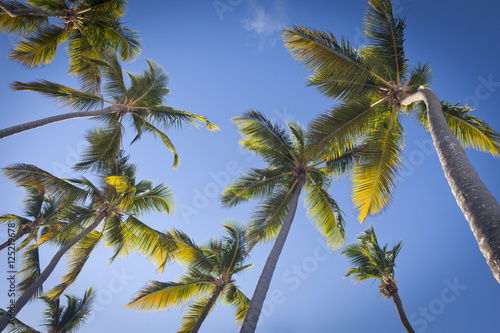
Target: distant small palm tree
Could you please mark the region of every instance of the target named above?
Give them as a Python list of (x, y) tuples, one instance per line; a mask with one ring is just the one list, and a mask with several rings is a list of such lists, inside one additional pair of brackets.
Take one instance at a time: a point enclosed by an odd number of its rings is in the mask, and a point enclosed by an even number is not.
[(390, 250), (387, 249), (387, 244), (381, 248), (378, 243), (373, 227), (371, 226), (357, 237), (358, 242), (346, 245), (340, 253), (348, 258), (354, 267), (349, 269), (345, 277), (352, 276), (357, 283), (372, 278), (379, 280), (381, 284), (379, 288), (380, 293), (388, 298), (392, 298), (395, 304), (399, 317), (408, 333), (415, 333), (409, 322), (404, 311), (401, 300), (398, 293), (398, 288), (396, 284), (398, 281), (394, 280), (394, 276), (395, 260), (401, 249), (402, 245), (402, 240)]
[[(149, 227), (137, 218), (136, 215), (153, 211), (170, 213), (173, 205), (173, 195), (169, 188), (163, 184), (153, 187), (153, 183), (148, 180), (137, 182), (135, 176), (137, 169), (135, 165), (128, 162), (128, 156), (120, 154), (111, 169), (103, 170), (98, 174), (101, 186), (95, 185), (88, 179), (84, 177), (69, 180), (61, 179), (33, 165), (20, 164), (4, 168), (4, 174), (19, 185), (35, 187), (58, 200), (66, 200), (77, 203), (86, 203), (87, 207), (82, 215), (58, 233), (55, 239), (61, 247), (54, 255), (49, 263), (14, 304), (18, 314), (51, 274), (62, 257), (68, 252), (68, 271), (60, 283), (48, 292), (47, 296), (53, 299), (58, 298), (76, 279), (96, 246), (102, 241), (115, 250), (111, 260), (135, 250), (149, 257), (166, 255), (156, 247), (160, 233)], [(7, 314), (0, 318), (0, 332), (4, 329), (10, 319)], [(102, 223), (102, 229), (94, 230)]]
[(182, 321), (182, 326), (177, 333), (196, 333), (207, 316), (212, 310), (217, 300), (222, 296), (225, 303), (236, 308), (235, 320), (241, 324), (248, 308), (249, 300), (236, 286), (233, 276), (252, 266), (243, 264), (248, 257), (250, 248), (247, 239), (247, 230), (242, 225), (227, 223), (222, 226), (226, 229), (226, 236), (221, 240), (213, 239), (203, 246), (198, 246), (183, 232), (173, 229), (169, 232), (170, 238), (175, 240), (177, 244), (177, 259), (187, 266), (187, 273), (181, 276), (177, 282), (167, 282), (151, 281), (138, 292), (126, 307), (133, 309), (149, 311), (154, 310), (161, 310), (183, 305), (194, 299), (187, 309)]
[[(45, 304), (47, 308), (44, 312), (43, 322), (47, 333), (70, 333), (77, 332), (91, 313), (92, 309), (91, 308), (97, 294), (89, 287), (81, 299), (71, 295), (64, 295), (66, 298), (66, 306), (61, 305), (60, 299), (53, 300), (44, 296), (40, 298)], [(41, 333), (17, 319), (14, 319), (13, 323), (6, 328), (9, 329), (8, 333)]]
[[(99, 68), (90, 66), (82, 59), (90, 57), (100, 58), (103, 52), (118, 52), (122, 60), (132, 60), (139, 55), (141, 47), (137, 33), (123, 26), (121, 19), (125, 14), (127, 0), (90, 0), (84, 1), (62, 0), (29, 0), (25, 3), (18, 1), (0, 1), (0, 32), (23, 37), (14, 46), (13, 50), (9, 57), (29, 67), (34, 67), (52, 62), (59, 46), (66, 41), (70, 64), (70, 72), (79, 75), (82, 83), (87, 89), (95, 92), (99, 91), (100, 77)], [(48, 18), (61, 20), (59, 25)]]
[[(170, 92), (167, 86), (168, 78), (167, 74), (163, 68), (151, 60), (147, 60), (148, 68), (142, 75), (127, 73), (131, 85), (127, 88), (123, 70), (119, 60), (115, 55), (106, 55), (104, 60), (92, 59), (86, 59), (102, 69), (105, 80), (103, 90), (108, 94), (107, 98), (97, 94), (78, 90), (62, 85), (44, 80), (29, 83), (13, 82), (12, 87), (16, 90), (23, 90), (34, 91), (56, 100), (63, 106), (77, 111), (50, 117), (0, 130), (0, 139), (25, 131), (68, 119), (81, 118), (96, 118), (106, 125), (89, 132), (88, 136), (90, 147), (83, 155), (83, 161), (76, 166), (81, 169), (91, 167), (95, 170), (99, 168), (106, 168), (105, 164), (115, 159), (122, 143), (125, 123), (129, 124), (135, 131), (136, 135), (132, 142), (138, 141), (144, 133), (151, 134), (155, 137), (159, 137), (165, 146), (174, 153), (174, 167), (178, 166), (180, 160), (173, 144), (164, 131), (174, 127), (181, 128), (185, 125), (195, 125), (199, 122), (205, 123), (208, 129), (213, 130), (218, 129), (204, 117), (163, 105), (164, 99)], [(106, 108), (98, 109), (104, 104), (110, 104)]]

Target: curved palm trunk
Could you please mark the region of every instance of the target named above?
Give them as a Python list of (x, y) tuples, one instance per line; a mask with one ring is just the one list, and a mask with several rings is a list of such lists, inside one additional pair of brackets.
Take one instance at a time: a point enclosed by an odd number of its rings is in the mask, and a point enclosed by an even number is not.
[(62, 12), (56, 12), (46, 11), (36, 8), (25, 8), (11, 9), (5, 1), (0, 1), (0, 8), (11, 17), (24, 16), (43, 16), (47, 17), (66, 18), (68, 15), (68, 13)]
[(442, 111), (441, 103), (435, 94), (430, 89), (424, 89), (407, 97), (402, 104), (407, 105), (417, 101), (425, 101), (428, 111), (428, 120), (433, 141), (445, 175), (457, 202), (469, 224), (481, 250), (495, 278), (500, 284), (500, 207), (497, 201), (486, 187), (469, 161), (464, 150), (447, 124)]
[[(97, 227), (102, 220), (108, 217), (109, 213), (102, 211), (96, 218), (96, 220), (88, 227), (66, 244), (58, 250), (48, 265), (33, 283), (18, 299), (15, 304), (15, 314), (19, 313), (26, 304), (47, 279), (55, 268), (59, 261), (68, 250), (79, 241)], [(12, 319), (11, 315), (7, 313), (0, 318), (0, 331), (1, 333)]]
[(191, 333), (197, 333), (203, 322), (205, 320), (213, 305), (222, 291), (223, 290), (223, 286), (217, 286), (214, 291), (209, 301), (198, 319), (195, 324), (192, 330), (191, 329)]
[(6, 241), (6, 242), (1, 245), (0, 246), (0, 251), (1, 251), (16, 241), (22, 237), (27, 233), (27, 230), (23, 228), (22, 230), (17, 233), (16, 234), (13, 238), (13, 242), (10, 242), (10, 239)]
[(408, 333), (415, 333), (415, 332), (410, 324), (409, 320), (407, 318), (404, 310), (402, 304), (402, 302), (397, 292), (393, 292), (391, 296), (394, 302), (400, 319), (403, 325)]
[(47, 125), (66, 120), (77, 118), (85, 118), (101, 116), (106, 114), (119, 112), (120, 108), (116, 106), (111, 106), (103, 109), (94, 111), (78, 112), (72, 112), (54, 116), (49, 117), (26, 123), (14, 126), (0, 130), (0, 139), (33, 129)]
[(266, 262), (249, 305), (240, 333), (252, 333), (255, 331), (257, 324), (273, 275), (275, 268), (284, 245), (292, 223), (294, 218), (300, 193), (305, 181), (305, 179), (300, 178), (291, 194), (291, 200), (289, 209), (282, 226)]

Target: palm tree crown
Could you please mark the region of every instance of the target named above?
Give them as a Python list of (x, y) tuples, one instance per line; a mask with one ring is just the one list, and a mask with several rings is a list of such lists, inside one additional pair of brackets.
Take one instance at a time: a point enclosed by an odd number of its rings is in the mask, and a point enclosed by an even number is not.
[[(326, 97), (342, 101), (329, 112), (318, 117), (311, 125), (311, 138), (319, 151), (339, 151), (363, 139), (367, 149), (360, 154), (360, 158), (352, 173), (354, 206), (358, 209), (360, 221), (364, 221), (367, 215), (380, 213), (388, 204), (397, 180), (397, 173), (402, 165), (401, 156), (404, 143), (404, 132), (401, 122), (402, 115), (414, 115), (422, 126), (428, 130), (427, 109), (424, 103), (414, 103), (408, 106), (402, 106), (401, 102), (409, 95), (416, 92), (420, 88), (428, 87), (432, 80), (432, 73), (429, 64), (409, 65), (404, 50), (404, 36), (405, 20), (393, 16), (392, 6), (390, 0), (370, 0), (363, 25), (368, 45), (361, 49), (356, 49), (344, 38), (338, 39), (330, 32), (298, 26), (284, 30), (283, 37), (292, 56), (301, 62), (313, 73), (309, 79), (309, 84), (316, 87)], [(470, 147), (498, 156), (500, 152), (500, 136), (486, 123), (469, 114), (470, 108), (442, 101), (443, 109), (448, 124), (463, 146)]]
[[(25, 90), (34, 91), (56, 100), (63, 106), (78, 111), (62, 115), (66, 119), (77, 117), (95, 117), (104, 122), (104, 126), (91, 131), (87, 135), (90, 145), (89, 149), (83, 153), (81, 162), (76, 165), (76, 169), (106, 169), (113, 161), (121, 148), (124, 132), (125, 122), (131, 125), (135, 131), (136, 135), (132, 142), (140, 139), (143, 134), (147, 133), (160, 138), (164, 145), (174, 153), (174, 167), (179, 165), (179, 157), (172, 142), (163, 131), (173, 127), (181, 127), (191, 124), (197, 126), (198, 121), (206, 124), (208, 129), (213, 130), (218, 129), (204, 117), (185, 111), (181, 111), (162, 105), (169, 92), (167, 85), (168, 78), (164, 69), (151, 60), (147, 60), (149, 68), (142, 74), (127, 73), (131, 84), (127, 87), (126, 82), (120, 62), (115, 55), (106, 55), (105, 60), (91, 59), (86, 60), (101, 68), (105, 79), (103, 90), (108, 95), (107, 99), (98, 94), (81, 91), (55, 83), (44, 80), (29, 83), (13, 82), (12, 87), (16, 90)], [(106, 108), (98, 110), (104, 104), (110, 104)]]
[(199, 327), (214, 305), (219, 296), (223, 295), (224, 303), (236, 308), (236, 321), (240, 323), (244, 319), (248, 306), (249, 300), (236, 286), (233, 276), (252, 266), (244, 263), (248, 257), (250, 248), (247, 239), (247, 231), (245, 226), (232, 223), (227, 223), (222, 226), (226, 229), (226, 234), (221, 240), (213, 239), (203, 246), (198, 246), (184, 233), (178, 230), (171, 229), (168, 233), (170, 239), (174, 240), (177, 246), (175, 257), (186, 266), (187, 273), (181, 276), (177, 282), (167, 282), (151, 281), (138, 292), (126, 307), (138, 310), (160, 310), (183, 305), (194, 299), (187, 309), (182, 321), (182, 326), (178, 333), (197, 332)]
[[(121, 19), (125, 15), (126, 1), (122, 0), (94, 0), (78, 1), (68, 0), (64, 1), (54, 0), (28, 0), (26, 4), (19, 1), (0, 1), (0, 32), (10, 34), (23, 36), (21, 40), (16, 43), (9, 57), (30, 67), (51, 63), (55, 56), (57, 49), (61, 43), (68, 41), (67, 49), (69, 56), (71, 73), (80, 75), (80, 80), (85, 87), (93, 91), (99, 91), (100, 75), (98, 68), (89, 66), (83, 59), (87, 57), (95, 57), (100, 58), (103, 53), (111, 50), (118, 51), (122, 60), (131, 60), (137, 57), (141, 47), (137, 33), (123, 26)], [(48, 17), (60, 20), (61, 24), (51, 22)]]

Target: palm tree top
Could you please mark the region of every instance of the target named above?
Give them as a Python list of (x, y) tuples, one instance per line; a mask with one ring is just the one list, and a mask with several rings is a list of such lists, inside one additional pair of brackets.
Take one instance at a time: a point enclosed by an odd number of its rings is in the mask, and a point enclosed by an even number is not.
[[(363, 24), (363, 31), (368, 43), (358, 50), (344, 37), (337, 39), (332, 32), (299, 26), (285, 29), (283, 33), (285, 44), (293, 57), (302, 63), (311, 73), (309, 84), (315, 87), (325, 96), (339, 101), (335, 107), (312, 122), (310, 129), (313, 144), (319, 152), (339, 152), (363, 141), (366, 147), (352, 173), (354, 206), (359, 212), (358, 218), (362, 222), (370, 215), (378, 214), (388, 205), (396, 185), (398, 172), (402, 165), (401, 157), (404, 145), (404, 132), (401, 120), (402, 115), (414, 115), (422, 126), (428, 127), (426, 106), (420, 102), (404, 106), (400, 103), (409, 95), (430, 86), (433, 76), (430, 65), (426, 63), (410, 65), (404, 50), (406, 20), (394, 15), (390, 0), (369, 0)], [(470, 108), (443, 101), (446, 120), (463, 145), (500, 156), (500, 136), (487, 124), (469, 114)]]
[(354, 267), (349, 268), (348, 272), (344, 277), (352, 276), (357, 283), (367, 279), (373, 278), (379, 280), (382, 284), (388, 279), (394, 279), (395, 260), (402, 247), (402, 240), (398, 243), (389, 251), (386, 243), (382, 248), (379, 244), (372, 225), (366, 230), (356, 237), (358, 242), (347, 245), (342, 249), (341, 254), (347, 257)]
[(306, 196), (305, 201), (308, 208), (308, 214), (315, 223), (319, 231), (326, 237), (328, 244), (336, 247), (344, 240), (344, 222), (341, 211), (337, 204), (329, 194), (328, 189), (333, 177), (342, 175), (353, 163), (357, 154), (357, 148), (353, 148), (340, 154), (332, 153), (325, 157), (318, 154), (311, 140), (310, 132), (296, 121), (288, 121), (286, 124), (288, 131), (279, 125), (273, 124), (261, 113), (251, 109), (243, 115), (232, 118), (236, 125), (242, 137), (240, 144), (246, 149), (255, 153), (266, 162), (266, 166), (259, 169), (255, 168), (247, 170), (232, 184), (223, 191), (221, 201), (224, 206), (231, 207), (252, 199), (262, 200), (260, 207), (252, 217), (250, 236), (250, 243), (254, 245), (260, 241), (267, 241), (274, 238), (278, 233), (287, 213), (292, 191), (300, 183), (305, 184)]

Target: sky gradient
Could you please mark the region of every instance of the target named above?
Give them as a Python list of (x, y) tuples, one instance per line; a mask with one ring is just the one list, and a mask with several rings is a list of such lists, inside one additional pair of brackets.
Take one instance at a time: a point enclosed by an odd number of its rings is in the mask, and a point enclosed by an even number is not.
[[(129, 28), (140, 32), (144, 49), (141, 58), (123, 66), (126, 71), (142, 72), (147, 66), (144, 56), (161, 64), (169, 74), (171, 95), (166, 99), (165, 105), (203, 115), (220, 127), (220, 131), (210, 132), (203, 128), (169, 132), (181, 158), (180, 168), (172, 171), (173, 156), (160, 144), (147, 136), (128, 147), (133, 137), (128, 135), (125, 148), (138, 167), (138, 178), (170, 185), (176, 195), (177, 209), (172, 216), (153, 214), (141, 219), (161, 231), (171, 227), (180, 228), (200, 243), (224, 233), (221, 223), (228, 218), (248, 222), (256, 201), (226, 210), (219, 203), (219, 194), (242, 170), (262, 164), (255, 156), (238, 148), (239, 135), (230, 118), (251, 109), (259, 110), (275, 123), (294, 118), (306, 126), (315, 116), (335, 105), (306, 84), (307, 71), (288, 54), (281, 39), (281, 30), (296, 24), (331, 31), (336, 37), (345, 36), (354, 44), (363, 45), (362, 22), (367, 1), (293, 1), (191, 0), (182, 1), (130, 1), (125, 20)], [(450, 191), (428, 133), (410, 117), (403, 119), (405, 133), (404, 165), (390, 205), (381, 215), (368, 218), (361, 226), (352, 205), (349, 177), (333, 182), (330, 192), (345, 213), (347, 243), (373, 223), (380, 243), (393, 245), (403, 238), (403, 247), (398, 258), (395, 276), (406, 313), (417, 332), (493, 332), (498, 329), (500, 287), (492, 275), (469, 227)], [(342, 332), (404, 332), (392, 300), (378, 298), (378, 284), (367, 281), (356, 285), (347, 277), (348, 261), (326, 247), (325, 241), (308, 220), (303, 205), (299, 204), (294, 223), (275, 272), (257, 333)], [(422, 61), (431, 64), (435, 78), (432, 88), (440, 99), (468, 104), (476, 108), (473, 114), (500, 131), (500, 61), (500, 41), (497, 37), (500, 3), (484, 0), (473, 3), (464, 0), (424, 1), (399, 0), (393, 2), (395, 10), (407, 19), (405, 52), (412, 65)], [(175, 281), (183, 269), (178, 264), (169, 265), (163, 275), (157, 274), (151, 263), (136, 255), (118, 259), (108, 266), (111, 250), (100, 246), (93, 254), (77, 281), (67, 292), (80, 296), (90, 284), (99, 292), (93, 316), (80, 332), (140, 332), (146, 327), (151, 331), (174, 332), (180, 327), (181, 310), (142, 313), (123, 309), (135, 294), (148, 280)], [(76, 176), (71, 167), (85, 147), (84, 133), (97, 125), (97, 121), (80, 119), (63, 122), (0, 140), (1, 168), (16, 163), (32, 163), (60, 177)], [(12, 40), (0, 35), (0, 64), (1, 128), (65, 112), (52, 101), (30, 92), (13, 92), (8, 85), (15, 80), (23, 82), (44, 79), (77, 87), (76, 79), (67, 75), (67, 60), (62, 48), (51, 65), (29, 70), (5, 58)], [(467, 149), (471, 162), (495, 197), (500, 199), (500, 159)], [(250, 298), (271, 246), (267, 244), (255, 247), (249, 261), (254, 267), (237, 276), (237, 284)], [(199, 332), (237, 333), (233, 309), (219, 304)], [(0, 214), (13, 213), (22, 214), (23, 191), (1, 176)], [(41, 302), (34, 302), (24, 308), (18, 318), (34, 327), (41, 322)], [(7, 303), (6, 269), (0, 271), (0, 306)], [(62, 261), (45, 285), (47, 290), (58, 282), (65, 270)], [(42, 259), (45, 266), (54, 250), (45, 247)], [(0, 256), (0, 268), (8, 261), (4, 251)], [(0, 233), (2, 243), (6, 236), (6, 227), (1, 226)]]

